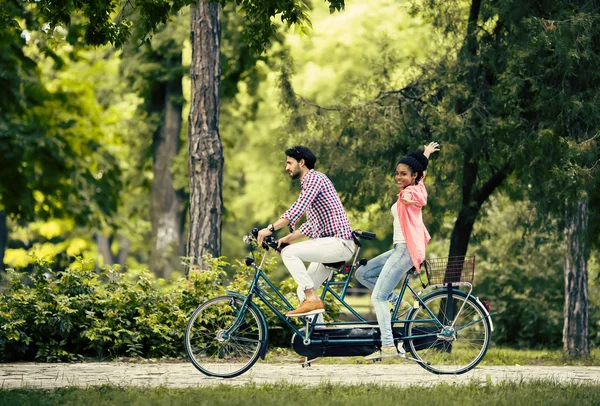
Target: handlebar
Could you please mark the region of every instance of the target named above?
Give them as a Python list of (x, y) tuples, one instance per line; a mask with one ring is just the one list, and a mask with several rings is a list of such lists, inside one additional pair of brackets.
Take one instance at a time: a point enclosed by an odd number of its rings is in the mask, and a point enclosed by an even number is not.
[[(278, 243), (276, 239), (272, 236), (268, 236), (263, 239), (262, 248), (267, 250), (271, 248), (280, 253), (282, 249), (290, 244), (282, 243), (280, 247), (278, 247)], [(252, 233), (242, 236), (242, 241), (250, 246), (257, 239), (259, 230), (257, 228), (253, 228)]]
[[(371, 232), (359, 230), (352, 231), (352, 236), (355, 243), (359, 246), (361, 246), (360, 239), (367, 240), (372, 240), (376, 238), (376, 234)], [(266, 236), (263, 241), (262, 247), (267, 251), (270, 247), (279, 252), (290, 244), (282, 243), (278, 248), (278, 243), (276, 239), (272, 236)], [(250, 234), (248, 234), (242, 237), (243, 242), (250, 245), (257, 239), (259, 230), (258, 228), (253, 228)]]

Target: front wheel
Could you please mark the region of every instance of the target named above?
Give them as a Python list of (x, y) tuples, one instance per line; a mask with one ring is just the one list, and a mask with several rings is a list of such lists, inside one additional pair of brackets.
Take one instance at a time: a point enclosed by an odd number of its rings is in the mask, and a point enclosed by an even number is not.
[[(441, 290), (423, 298), (426, 308), (422, 306), (417, 309), (413, 309), (408, 317), (410, 321), (406, 323), (405, 332), (407, 336), (428, 336), (407, 341), (406, 347), (425, 369), (437, 374), (462, 374), (472, 369), (482, 360), (489, 346), (491, 334), (491, 328), (485, 312), (477, 301), (463, 293), (453, 292), (452, 297), (453, 306), (448, 304), (448, 294), (446, 290)], [(439, 320), (442, 326), (434, 322), (435, 319)]]
[(243, 306), (243, 299), (228, 295), (211, 299), (200, 305), (192, 314), (185, 331), (185, 346), (186, 352), (194, 366), (201, 372), (208, 376), (230, 378), (237, 376), (247, 371), (257, 360), (260, 354), (260, 350), (266, 336), (265, 328), (258, 310), (250, 304)]

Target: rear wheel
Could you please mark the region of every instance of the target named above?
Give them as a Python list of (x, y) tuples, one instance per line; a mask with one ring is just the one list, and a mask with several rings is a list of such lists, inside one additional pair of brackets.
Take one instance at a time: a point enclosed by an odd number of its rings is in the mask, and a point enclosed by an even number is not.
[(452, 298), (453, 306), (448, 304), (448, 293), (444, 290), (440, 290), (423, 299), (426, 306), (437, 319), (445, 325), (441, 326), (433, 322), (431, 314), (422, 306), (412, 311), (407, 318), (411, 320), (406, 323), (406, 336), (429, 335), (431, 336), (407, 341), (406, 347), (416, 359), (423, 361), (420, 365), (431, 372), (439, 374), (462, 374), (473, 368), (482, 360), (489, 346), (491, 331), (490, 325), (485, 312), (475, 299), (467, 296), (463, 293), (453, 293)]
[[(185, 349), (193, 365), (200, 371), (209, 376), (231, 378), (246, 372), (257, 360), (260, 354), (260, 350), (265, 338), (265, 328), (258, 310), (254, 306), (248, 305), (243, 308), (243, 299), (233, 296), (221, 296), (209, 300), (198, 307), (193, 313), (187, 325), (185, 333)], [(236, 324), (236, 320), (241, 312), (243, 317)]]

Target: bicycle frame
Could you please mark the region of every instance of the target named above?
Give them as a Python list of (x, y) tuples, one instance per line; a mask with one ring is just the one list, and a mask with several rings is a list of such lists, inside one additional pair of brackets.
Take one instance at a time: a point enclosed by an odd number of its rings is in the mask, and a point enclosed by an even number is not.
[[(317, 317), (312, 317), (312, 321), (305, 317), (305, 330), (301, 331), (283, 314), (278, 310), (277, 306), (290, 310), (294, 308), (262, 270), (265, 260), (268, 254), (268, 250), (264, 253), (260, 265), (252, 264), (256, 271), (248, 293), (244, 299), (242, 309), (233, 325), (227, 329), (228, 334), (237, 328), (245, 316), (246, 309), (255, 295), (290, 329), (303, 339), (305, 345), (323, 343), (323, 340), (311, 338), (316, 326), (366, 327), (378, 327), (378, 321), (367, 321), (344, 300), (351, 279), (356, 267), (356, 260), (361, 248), (359, 243), (352, 259), (352, 264), (345, 281), (333, 281), (334, 270), (332, 269), (321, 294), (321, 299), (324, 300), (328, 292), (358, 319), (358, 321), (348, 322), (316, 323)], [(443, 325), (435, 314), (426, 306), (421, 297), (409, 284), (409, 276), (417, 272), (413, 269), (405, 273), (399, 297), (403, 297), (407, 289), (411, 292), (416, 301), (427, 311), (431, 319), (419, 319), (420, 324), (429, 322), (443, 328)], [(344, 344), (373, 344), (373, 339), (335, 339), (335, 343)], [(392, 313), (392, 325), (408, 323), (410, 319), (396, 319), (401, 300), (399, 300)], [(403, 341), (438, 336), (434, 333), (399, 337), (399, 341)], [(262, 288), (259, 283), (262, 278), (274, 295)], [(448, 297), (452, 301), (453, 286), (448, 285)], [(333, 287), (342, 286), (341, 294), (334, 292)], [(237, 292), (228, 291), (226, 293), (244, 297)], [(330, 338), (329, 343), (334, 342)]]

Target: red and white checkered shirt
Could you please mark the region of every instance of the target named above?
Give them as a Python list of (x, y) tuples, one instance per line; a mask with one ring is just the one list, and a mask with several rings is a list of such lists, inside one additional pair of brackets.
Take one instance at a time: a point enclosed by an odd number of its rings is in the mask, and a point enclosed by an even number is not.
[(299, 197), (294, 203), (281, 217), (289, 220), (290, 229), (293, 233), (295, 224), (302, 214), (306, 213), (307, 221), (299, 227), (301, 233), (310, 238), (338, 237), (347, 240), (352, 240), (351, 229), (349, 222), (340, 199), (332, 183), (326, 175), (311, 169), (301, 180), (301, 192)]

